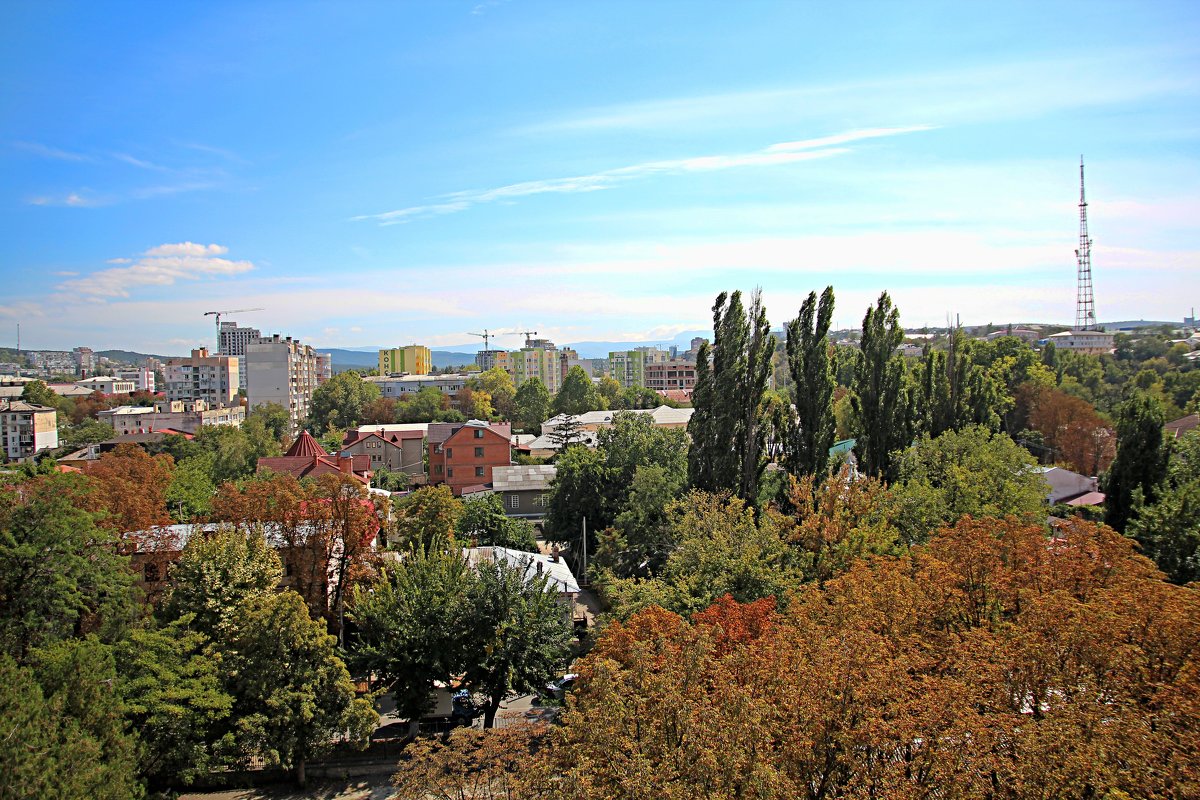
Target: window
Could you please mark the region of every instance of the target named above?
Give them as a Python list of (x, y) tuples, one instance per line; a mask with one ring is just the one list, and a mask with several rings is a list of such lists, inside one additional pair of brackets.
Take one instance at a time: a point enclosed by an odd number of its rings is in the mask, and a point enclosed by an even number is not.
[(438, 474), (442, 474), (443, 470), (443, 466), (440, 464), (436, 465), (435, 466), (435, 472)]
[(483, 477), (485, 474), (485, 467), (475, 467), (475, 477)]
[(160, 572), (159, 565), (154, 562), (147, 562), (144, 566), (144, 580), (148, 583), (158, 582), (160, 579)]
[(481, 429), (474, 429), (474, 438), (478, 439), (482, 439), (484, 435), (484, 431)]
[(453, 457), (453, 449), (451, 448), (446, 448), (445, 452), (448, 459)]
[(519, 506), (519, 497), (516, 493), (508, 495), (508, 507), (511, 509), (517, 509)]
[(484, 447), (474, 447), (474, 454), (476, 458), (482, 458), (484, 455)]
[(452, 478), (454, 473), (453, 472), (453, 468), (447, 468), (446, 473), (448, 478)]

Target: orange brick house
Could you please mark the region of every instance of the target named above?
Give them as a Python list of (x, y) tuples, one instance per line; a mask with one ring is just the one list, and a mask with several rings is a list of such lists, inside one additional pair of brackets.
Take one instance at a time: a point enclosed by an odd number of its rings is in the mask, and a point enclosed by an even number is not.
[(431, 423), (427, 435), (429, 455), (429, 485), (447, 484), (455, 496), (462, 496), (464, 488), (491, 483), (493, 467), (511, 466), (511, 425), (507, 423), (491, 423), (472, 419), (466, 423)]

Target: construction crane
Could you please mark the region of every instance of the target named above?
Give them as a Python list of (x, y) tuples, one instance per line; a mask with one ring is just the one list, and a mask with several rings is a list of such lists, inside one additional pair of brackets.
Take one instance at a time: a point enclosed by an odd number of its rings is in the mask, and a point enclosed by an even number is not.
[(490, 338), (500, 334), (492, 334), (486, 329), (481, 333), (468, 332), (468, 335), (470, 335), (483, 338), (484, 342), (484, 351), (490, 350), (489, 346)]
[(256, 312), (266, 310), (262, 308), (254, 308), (250, 309), (246, 309), (219, 311), (214, 311), (204, 312), (204, 316), (215, 316), (217, 339), (217, 349), (216, 351), (219, 355), (221, 351), (220, 342), (220, 323), (222, 315)]
[(530, 336), (537, 336), (539, 332), (535, 331), (515, 331), (515, 333), (521, 333), (525, 336), (527, 347), (530, 340)]

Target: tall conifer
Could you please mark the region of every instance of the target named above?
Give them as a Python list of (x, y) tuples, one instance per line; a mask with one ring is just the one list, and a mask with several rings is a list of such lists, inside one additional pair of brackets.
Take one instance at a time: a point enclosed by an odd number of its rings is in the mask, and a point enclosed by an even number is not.
[(815, 475), (814, 488), (824, 479), (835, 434), (835, 424), (832, 401), (835, 383), (829, 350), (828, 332), (831, 324), (834, 302), (833, 286), (828, 286), (821, 295), (819, 305), (815, 291), (810, 293), (802, 305), (798, 317), (787, 324), (786, 352), (793, 383), (793, 402), (796, 411), (794, 423), (786, 444), (785, 464), (789, 472), (799, 478), (808, 475)]
[(852, 407), (860, 433), (856, 447), (863, 470), (869, 475), (891, 480), (894, 476), (890, 456), (891, 452), (905, 446), (910, 438), (908, 390), (903, 359), (895, 350), (904, 340), (898, 312), (886, 290), (880, 296), (875, 307), (869, 308), (864, 318), (852, 396)]

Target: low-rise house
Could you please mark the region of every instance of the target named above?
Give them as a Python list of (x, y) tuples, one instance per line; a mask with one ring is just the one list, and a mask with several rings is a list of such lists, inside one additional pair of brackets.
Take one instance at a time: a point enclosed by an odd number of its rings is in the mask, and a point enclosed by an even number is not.
[(1046, 338), (1049, 342), (1054, 343), (1057, 349), (1089, 354), (1101, 355), (1111, 353), (1114, 345), (1114, 334), (1102, 331), (1090, 330), (1070, 330), (1054, 334)]
[(92, 377), (76, 381), (75, 385), (90, 391), (98, 391), (106, 395), (133, 393), (138, 388), (134, 380), (127, 380), (117, 377)]
[(500, 496), (506, 516), (538, 521), (544, 519), (549, 499), (551, 483), (556, 476), (557, 468), (553, 465), (515, 465), (493, 468), (492, 490)]
[(429, 485), (447, 483), (455, 496), (461, 496), (464, 488), (491, 483), (493, 478), (492, 471), (497, 466), (511, 466), (511, 425), (507, 423), (491, 423), (479, 420), (471, 420), (465, 423), (431, 423), (428, 431)]
[(1177, 439), (1200, 426), (1200, 414), (1191, 414), (1169, 422), (1164, 425), (1164, 434), (1172, 439)]
[(258, 459), (257, 470), (260, 474), (267, 471), (291, 474), (297, 478), (316, 477), (326, 474), (341, 473), (354, 477), (368, 485), (373, 474), (368, 455), (331, 455), (306, 431), (302, 431), (286, 453), (279, 457), (266, 457)]
[(1097, 478), (1085, 476), (1062, 467), (1040, 467), (1048, 488), (1047, 498), (1050, 505), (1065, 503), (1071, 505), (1101, 505), (1104, 501), (1105, 495), (1099, 491)]
[(424, 476), (424, 432), (420, 430), (387, 431), (382, 428), (372, 431), (365, 431), (361, 428), (355, 431), (346, 432), (341, 451), (341, 455), (364, 456), (369, 458), (372, 471), (377, 471), (382, 467), (393, 472), (404, 472), (414, 476)]
[(18, 399), (0, 401), (0, 441), (3, 445), (4, 458), (9, 461), (27, 461), (40, 452), (57, 448), (59, 444), (57, 428), (57, 411), (52, 407), (34, 404)]
[(614, 416), (619, 413), (640, 414), (649, 415), (653, 423), (657, 427), (686, 429), (689, 421), (694, 412), (694, 408), (674, 408), (665, 405), (652, 409), (618, 410), (593, 411), (578, 415), (570, 415), (560, 414), (542, 423), (542, 431), (543, 435), (552, 433), (570, 417), (574, 420), (580, 430), (597, 432), (613, 425)]
[(481, 547), (464, 548), (463, 553), (469, 565), (475, 568), (484, 563), (506, 562), (510, 565), (524, 568), (526, 579), (530, 580), (543, 575), (547, 578), (546, 591), (556, 593), (565, 613), (569, 613), (573, 620), (585, 619), (584, 611), (577, 601), (580, 590), (578, 582), (564, 559), (556, 554), (533, 553), (501, 547), (487, 546)]

